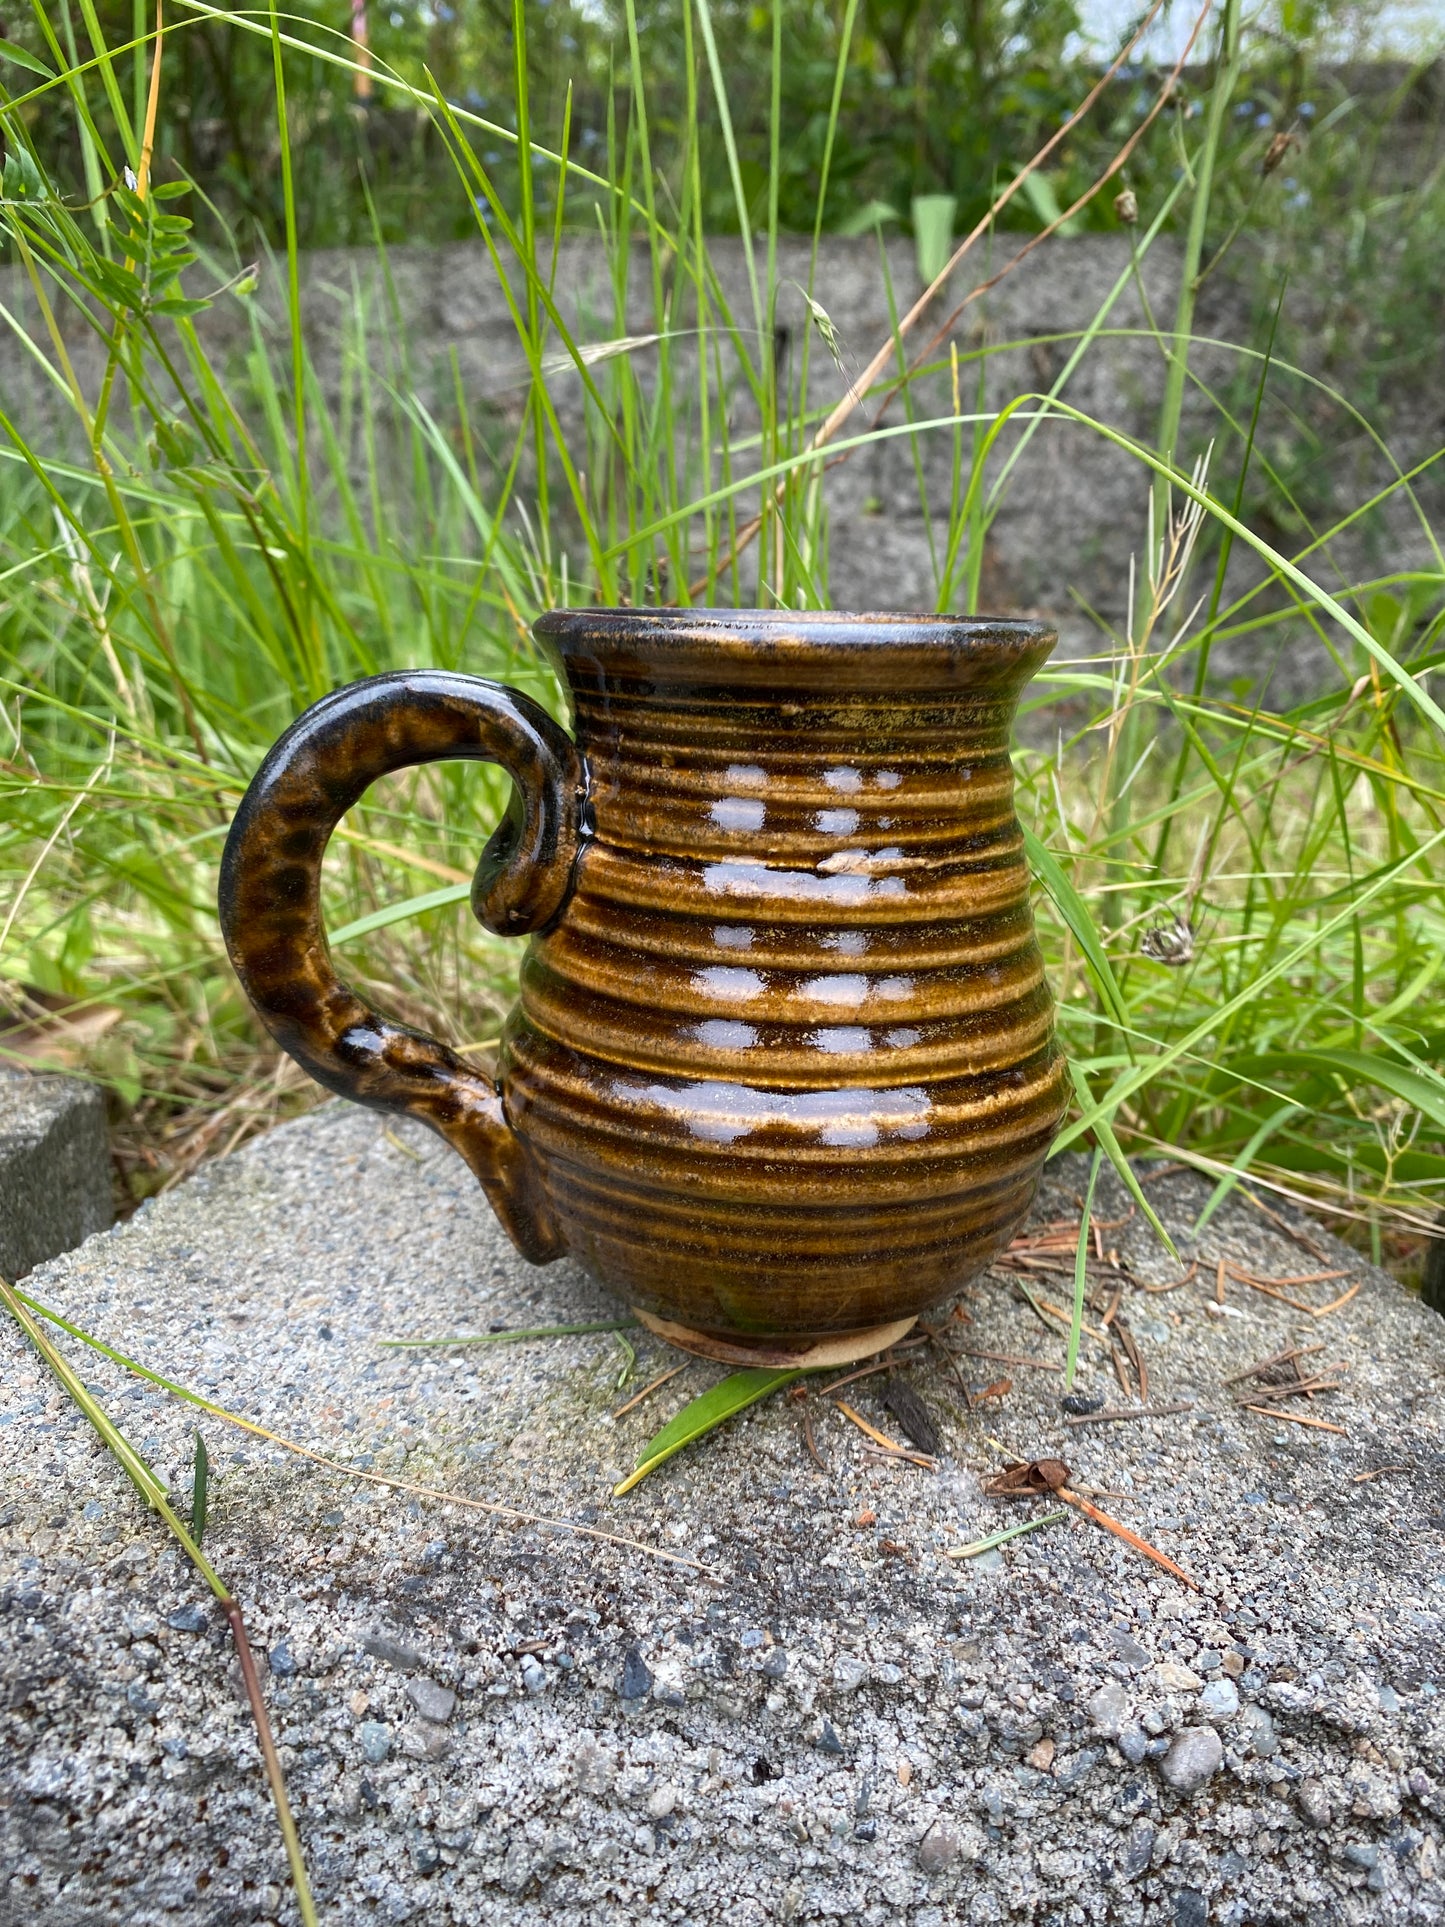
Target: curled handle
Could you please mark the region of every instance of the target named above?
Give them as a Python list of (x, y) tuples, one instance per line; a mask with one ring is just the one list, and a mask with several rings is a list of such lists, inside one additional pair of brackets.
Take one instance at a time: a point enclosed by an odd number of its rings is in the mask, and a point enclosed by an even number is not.
[(251, 783), (232, 823), (221, 865), (219, 909), (226, 946), (243, 988), (274, 1040), (326, 1088), (372, 1108), (409, 1114), (431, 1127), (458, 1150), (482, 1184), (503, 1226), (524, 1256), (541, 1264), (564, 1249), (536, 1164), (508, 1122), (496, 1084), (436, 1039), (390, 1021), (370, 1008), (334, 971), (321, 916), (320, 873), (324, 850), (337, 823), (378, 777), (403, 768), (457, 757), (496, 763), (514, 779), (509, 809), (483, 852), (472, 887), (472, 908), (484, 927), (507, 936), (544, 928), (560, 914), (571, 893), (585, 792), (585, 767), (571, 738), (529, 697), (489, 680), (436, 669), (375, 676), (333, 692), (304, 713), (275, 744)]

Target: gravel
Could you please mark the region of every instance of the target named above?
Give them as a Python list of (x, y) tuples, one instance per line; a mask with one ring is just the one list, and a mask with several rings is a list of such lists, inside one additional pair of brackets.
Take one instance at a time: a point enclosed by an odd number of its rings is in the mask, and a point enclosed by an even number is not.
[(1230, 1680), (1224, 1679), (1206, 1684), (1199, 1695), (1197, 1705), (1199, 1713), (1211, 1721), (1232, 1719), (1240, 1710), (1240, 1700), (1238, 1690)]
[(406, 1687), (406, 1694), (421, 1717), (438, 1725), (444, 1725), (451, 1719), (457, 1704), (456, 1692), (426, 1677), (419, 1677), (409, 1681)]
[[(197, 1422), (212, 1461), (206, 1551), (243, 1602), (324, 1921), (755, 1927), (781, 1920), (947, 1927), (954, 1922), (1445, 1922), (1445, 1322), (1316, 1230), (1328, 1267), (1237, 1197), (1189, 1251), (1200, 1271), (1179, 1291), (1146, 1294), (1180, 1275), (1137, 1218), (1109, 1229), (1125, 1266), (1123, 1304), (1159, 1401), (1192, 1400), (1190, 1411), (1123, 1424), (1066, 1427), (1060, 1373), (984, 1364), (1013, 1387), (970, 1413), (947, 1366), (926, 1354), (906, 1369), (943, 1441), (938, 1473), (870, 1457), (856, 1429), (815, 1399), (816, 1466), (788, 1397), (765, 1402), (615, 1500), (643, 1442), (718, 1373), (700, 1363), (619, 1420), (612, 1409), (673, 1361), (645, 1333), (629, 1332), (635, 1366), (609, 1333), (484, 1347), (386, 1351), (377, 1340), (604, 1319), (615, 1307), (569, 1263), (533, 1271), (510, 1253), (464, 1168), (422, 1133), (332, 1105), (227, 1159), (31, 1278), (37, 1297), (191, 1389), (345, 1464), (632, 1539), (661, 1553), (359, 1482), (189, 1408), (64, 1338), (85, 1379), (187, 1510)], [(0, 1922), (291, 1926), (297, 1914), (223, 1617), (96, 1440), (8, 1325), (0, 1349)], [(1065, 1457), (1076, 1487), (1195, 1575), (1193, 1592), (1076, 1513), (981, 1560), (943, 1555), (1056, 1505), (989, 1498), (996, 1439), (1020, 1455)], [(1344, 1435), (1241, 1411), (1226, 1378), (1289, 1343), (1323, 1341), (1347, 1388), (1307, 1407)], [(1063, 1348), (999, 1272), (939, 1317), (962, 1347), (1058, 1362)], [(1339, 1266), (1360, 1292), (1325, 1320), (1233, 1285), (1226, 1317), (1211, 1309), (1218, 1258), (1275, 1278)], [(1152, 1175), (1149, 1196), (1182, 1239), (1208, 1192), (1189, 1174)], [(1068, 1158), (1051, 1169), (1039, 1220), (1071, 1216), (1082, 1174)], [(1086, 1339), (1078, 1391), (1120, 1402), (1105, 1353)], [(881, 1383), (859, 1380), (845, 1396), (884, 1432)], [(1104, 1182), (1100, 1215), (1125, 1220), (1128, 1200)]]
[(1224, 1749), (1219, 1735), (1211, 1726), (1188, 1728), (1175, 1738), (1161, 1758), (1160, 1777), (1176, 1791), (1185, 1795), (1197, 1794), (1223, 1765)]

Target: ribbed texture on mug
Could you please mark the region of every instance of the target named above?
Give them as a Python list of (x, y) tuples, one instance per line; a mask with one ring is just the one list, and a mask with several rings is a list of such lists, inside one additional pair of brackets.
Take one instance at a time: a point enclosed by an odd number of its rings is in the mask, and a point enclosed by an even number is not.
[(999, 675), (911, 672), (890, 689), (882, 650), (874, 689), (820, 690), (816, 666), (780, 663), (778, 685), (708, 686), (697, 660), (631, 659), (565, 636), (578, 741), (590, 770), (593, 827), (564, 918), (531, 947), (502, 1059), (507, 1112), (543, 1166), (547, 1190), (570, 1249), (605, 1280), (650, 1310), (698, 1328), (823, 1333), (880, 1323), (925, 1308), (988, 1261), (1024, 1216), (1066, 1098), (1013, 804), (1007, 738), (1017, 691), (1034, 665), (1016, 648)]

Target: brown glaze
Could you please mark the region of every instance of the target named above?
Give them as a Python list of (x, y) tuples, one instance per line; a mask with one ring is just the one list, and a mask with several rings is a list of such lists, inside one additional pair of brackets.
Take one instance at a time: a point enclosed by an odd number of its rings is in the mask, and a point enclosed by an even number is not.
[[(807, 1344), (916, 1315), (986, 1265), (1024, 1219), (1067, 1095), (1033, 923), (1007, 744), (1019, 692), (1053, 647), (1053, 633), (1037, 623), (738, 612), (579, 611), (545, 616), (536, 627), (572, 689), (577, 749), (527, 700), (481, 680), (424, 672), (355, 684), (309, 711), (270, 754), (238, 814), (223, 864), (222, 913), (233, 961), (274, 1036), (332, 1090), (422, 1117), (463, 1151), (522, 1251), (540, 1261), (568, 1249), (605, 1283), (654, 1316), (746, 1347), (749, 1335)], [(317, 916), (317, 866), (334, 821), (382, 771), (448, 755), (481, 755), (511, 770), (523, 801), (485, 855), (473, 903), (490, 929), (538, 930), (523, 962), (521, 998), (504, 1031), (498, 1091), (441, 1046), (379, 1019), (333, 978)], [(578, 841), (584, 768), (590, 833)]]
[(459, 1151), (484, 1186), (503, 1226), (524, 1256), (540, 1264), (566, 1249), (526, 1148), (511, 1130), (494, 1083), (434, 1039), (376, 1014), (335, 975), (320, 916), (320, 863), (333, 828), (376, 778), (402, 768), (456, 757), (499, 763), (515, 780), (511, 806), (481, 857), (471, 893), (473, 910), (485, 927), (504, 935), (540, 929), (563, 907), (571, 886), (584, 798), (584, 770), (574, 745), (534, 701), (490, 681), (431, 669), (380, 676), (340, 689), (314, 705), (276, 743), (250, 785), (230, 829), (221, 865), (219, 909), (227, 949), (243, 986), (274, 1039), (325, 1087), (375, 1109), (410, 1113), (436, 1130)]

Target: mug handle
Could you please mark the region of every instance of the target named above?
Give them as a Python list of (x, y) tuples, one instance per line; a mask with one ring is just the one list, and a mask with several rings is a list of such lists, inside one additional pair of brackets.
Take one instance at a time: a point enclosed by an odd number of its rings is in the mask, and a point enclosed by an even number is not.
[(322, 857), (335, 826), (377, 777), (400, 769), (455, 757), (496, 763), (514, 779), (509, 809), (483, 851), (470, 892), (473, 911), (485, 928), (506, 936), (541, 929), (559, 916), (571, 894), (586, 795), (586, 766), (569, 736), (530, 697), (490, 680), (438, 670), (416, 670), (376, 676), (336, 690), (306, 711), (274, 745), (250, 785), (232, 822), (220, 869), (219, 911), (226, 947), (243, 988), (272, 1037), (324, 1087), (371, 1108), (410, 1114), (443, 1136), (471, 1166), (514, 1245), (533, 1263), (546, 1263), (565, 1249), (535, 1161), (506, 1118), (498, 1085), (436, 1039), (381, 1017), (334, 973), (321, 916), (319, 889)]

